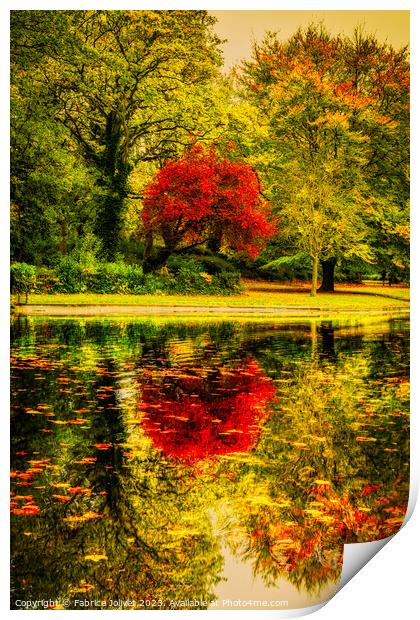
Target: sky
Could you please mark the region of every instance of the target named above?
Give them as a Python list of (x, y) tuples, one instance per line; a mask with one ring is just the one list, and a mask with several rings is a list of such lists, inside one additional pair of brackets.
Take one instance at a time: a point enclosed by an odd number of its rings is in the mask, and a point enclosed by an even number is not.
[(366, 32), (374, 34), (382, 42), (386, 41), (398, 48), (409, 43), (409, 11), (383, 10), (352, 11), (344, 10), (315, 11), (295, 10), (273, 11), (269, 10), (255, 11), (225, 10), (208, 12), (219, 20), (215, 26), (216, 33), (223, 39), (229, 39), (222, 47), (225, 58), (225, 66), (227, 70), (239, 61), (250, 56), (253, 40), (260, 41), (268, 30), (278, 31), (281, 38), (286, 39), (296, 31), (299, 26), (304, 26), (312, 22), (323, 22), (327, 29), (333, 34), (351, 34), (355, 27), (359, 25), (364, 26)]

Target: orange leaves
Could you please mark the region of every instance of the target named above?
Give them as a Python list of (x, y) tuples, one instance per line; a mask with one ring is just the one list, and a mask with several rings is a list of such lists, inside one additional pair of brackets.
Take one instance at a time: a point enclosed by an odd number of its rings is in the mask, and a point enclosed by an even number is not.
[(89, 423), (89, 419), (79, 418), (74, 418), (76, 419), (60, 420), (49, 420), (52, 424), (61, 425), (79, 425)]
[(367, 485), (362, 489), (361, 494), (362, 495), (367, 495), (372, 493), (376, 491), (380, 488), (380, 485)]
[(111, 443), (96, 443), (95, 446), (98, 450), (105, 451), (112, 447), (113, 444)]
[(74, 462), (77, 464), (94, 464), (97, 460), (97, 458), (95, 457), (85, 457), (77, 461)]
[(10, 475), (11, 479), (19, 486), (28, 486), (32, 485), (34, 478), (39, 474), (43, 472), (45, 468), (51, 467), (49, 464), (50, 458), (45, 458), (40, 460), (29, 460), (28, 463), (32, 466), (24, 471), (18, 470), (11, 470)]
[(32, 475), (28, 472), (11, 472), (11, 478), (27, 479), (31, 479), (32, 477)]
[(68, 487), (67, 492), (73, 494), (91, 494), (92, 492), (93, 491), (89, 488), (86, 488), (78, 486), (79, 487)]
[(70, 424), (76, 425), (80, 425), (84, 424), (89, 423), (89, 420), (84, 418), (74, 418), (76, 419), (71, 419), (67, 420), (67, 423)]
[(31, 504), (27, 504), (29, 505), (25, 505), (21, 508), (12, 508), (11, 512), (15, 515), (30, 516), (36, 515), (39, 514), (40, 510), (38, 506)]
[(401, 517), (393, 517), (385, 520), (384, 523), (391, 525), (395, 525), (399, 527), (401, 526), (404, 521), (404, 516), (399, 516)]
[(70, 590), (74, 593), (87, 593), (95, 589), (95, 586), (91, 584), (84, 580), (81, 580), (79, 585), (75, 587)]
[(102, 518), (103, 514), (98, 513), (91, 511), (78, 515), (74, 515), (64, 518), (63, 521), (71, 525), (75, 525), (84, 523), (93, 520)]
[(34, 501), (32, 495), (16, 495), (12, 494), (10, 505), (11, 513), (17, 516), (31, 516), (39, 514), (40, 510)]

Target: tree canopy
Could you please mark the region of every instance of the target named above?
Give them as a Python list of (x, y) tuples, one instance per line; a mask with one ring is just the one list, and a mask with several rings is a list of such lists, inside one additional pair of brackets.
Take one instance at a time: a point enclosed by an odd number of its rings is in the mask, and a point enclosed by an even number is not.
[[(275, 33), (269, 33), (260, 45), (255, 43), (252, 60), (244, 63), (240, 78), (245, 97), (256, 105), (269, 130), (264, 142), (273, 196), (284, 224), (284, 230), (296, 247), (305, 250), (313, 260), (312, 293), (315, 293), (318, 261), (323, 259), (326, 265), (342, 257), (357, 256), (370, 262), (379, 256), (372, 243), (372, 232), (381, 225), (372, 223), (377, 218), (382, 221), (384, 212), (398, 212), (400, 219), (406, 221), (408, 118), (408, 61), (406, 48), (398, 52), (356, 29), (352, 38), (331, 35), (321, 26), (310, 26), (305, 30), (300, 30), (286, 42), (281, 41)], [(382, 191), (392, 183), (393, 191)]]
[(144, 208), (142, 216), (146, 234), (152, 235), (156, 232), (161, 233), (165, 246), (165, 250), (168, 255), (176, 250), (189, 248), (207, 243), (213, 250), (220, 250), (222, 246), (244, 252), (255, 257), (264, 240), (273, 235), (275, 228), (270, 219), (269, 208), (261, 194), (258, 177), (251, 167), (245, 164), (220, 157), (213, 151), (206, 152), (200, 147), (194, 147), (182, 159), (169, 161), (158, 173), (155, 178), (145, 191)]

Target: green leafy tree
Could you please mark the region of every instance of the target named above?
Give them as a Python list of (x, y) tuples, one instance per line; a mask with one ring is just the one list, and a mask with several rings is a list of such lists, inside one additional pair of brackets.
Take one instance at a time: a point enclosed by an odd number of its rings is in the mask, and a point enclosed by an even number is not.
[(97, 173), (92, 166), (87, 165), (75, 149), (75, 145), (66, 129), (49, 117), (50, 108), (43, 109), (33, 97), (24, 78), (19, 86), (12, 84), (11, 117), (11, 254), (12, 260), (22, 261), (38, 265), (54, 263), (59, 257), (67, 254), (76, 243), (78, 238), (92, 232), (95, 225), (95, 205), (101, 195), (97, 182)]
[[(254, 47), (253, 60), (244, 63), (241, 80), (246, 98), (257, 106), (268, 133), (262, 145), (269, 154), (262, 166), (269, 171), (271, 198), (276, 202), (283, 217), (290, 225), (285, 227), (292, 253), (304, 249), (312, 258), (313, 268), (311, 293), (315, 295), (318, 263), (322, 264), (324, 277), (322, 290), (334, 290), (334, 267), (338, 259), (348, 259), (354, 256), (369, 262), (375, 258), (371, 233), (375, 216), (392, 203), (395, 209), (394, 191), (389, 184), (379, 193), (377, 177), (384, 174), (385, 161), (394, 166), (394, 176), (399, 178), (399, 189), (405, 184), (407, 160), (404, 151), (393, 157), (393, 147), (406, 133), (407, 62), (405, 50), (397, 52), (356, 30), (353, 39), (331, 36), (320, 26), (311, 26), (305, 31), (300, 30), (286, 42), (281, 42), (275, 34), (269, 33), (261, 44)], [(390, 107), (389, 115), (383, 115), (384, 104)], [(385, 85), (379, 91), (376, 86), (378, 80)], [(403, 99), (399, 107), (395, 99), (399, 96)], [(393, 103), (388, 102), (388, 89)], [(370, 211), (372, 218), (365, 217)]]
[[(193, 127), (193, 122), (182, 114), (182, 104), (187, 90), (200, 83), (204, 84), (213, 76), (220, 61), (217, 45), (221, 42), (211, 31), (214, 20), (204, 11), (16, 11), (12, 19), (12, 43), (14, 67), (20, 71), (29, 72), (32, 82), (43, 84), (45, 97), (54, 103), (55, 116), (68, 130), (86, 160), (94, 165), (100, 173), (100, 182), (104, 195), (97, 219), (97, 230), (108, 258), (115, 254), (123, 222), (124, 201), (129, 191), (128, 179), (133, 164), (132, 155), (139, 161), (155, 160), (163, 156), (169, 147), (164, 137), (179, 129), (188, 134)], [(55, 27), (58, 31), (56, 41), (50, 33)]]

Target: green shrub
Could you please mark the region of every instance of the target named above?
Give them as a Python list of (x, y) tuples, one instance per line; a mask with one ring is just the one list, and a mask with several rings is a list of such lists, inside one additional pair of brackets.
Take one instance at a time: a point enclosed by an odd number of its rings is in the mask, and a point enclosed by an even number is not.
[(34, 292), (39, 293), (83, 293), (87, 292), (99, 294), (181, 294), (225, 295), (234, 294), (241, 292), (240, 273), (236, 271), (224, 271), (211, 275), (205, 272), (199, 262), (192, 257), (177, 257), (169, 262), (169, 266), (162, 267), (159, 272), (144, 274), (141, 266), (126, 264), (122, 262), (89, 264), (77, 262), (71, 255), (61, 259), (54, 270), (43, 267), (36, 267), (22, 263), (13, 263), (11, 271), (12, 291), (24, 293)]
[(71, 258), (67, 257), (60, 261), (56, 268), (56, 274), (58, 278), (58, 283), (55, 288), (56, 292), (73, 293), (89, 292), (101, 294), (134, 294), (142, 292), (143, 282), (144, 278), (141, 266), (133, 265), (128, 265), (122, 262), (112, 263), (104, 263), (93, 266), (82, 265)]
[(36, 267), (25, 263), (16, 262), (11, 264), (10, 272), (11, 278), (11, 293), (17, 293), (19, 298), (19, 294), (25, 294), (27, 302), (28, 294), (34, 290), (36, 283)]
[(141, 266), (133, 265), (128, 265), (121, 262), (117, 263), (104, 263), (98, 266), (96, 270), (91, 276), (91, 281), (89, 284), (89, 291), (97, 293), (113, 293), (122, 294), (137, 293), (141, 290), (143, 281), (143, 271)]
[(68, 257), (63, 257), (55, 267), (55, 275), (57, 276), (58, 280), (55, 290), (55, 292), (66, 293), (82, 293), (87, 292), (86, 271), (94, 268), (87, 268), (82, 265), (71, 257), (67, 256)]
[(196, 273), (205, 271), (203, 266), (195, 256), (172, 255), (168, 259), (167, 264), (167, 268), (171, 271), (175, 273), (184, 270), (188, 270)]
[(237, 269), (230, 263), (226, 260), (218, 256), (202, 255), (204, 256), (197, 256), (196, 260), (198, 261), (202, 269), (213, 275), (223, 272), (233, 272)]
[(241, 282), (241, 274), (236, 271), (224, 271), (214, 276), (212, 284), (215, 291), (224, 294), (238, 294), (243, 291), (243, 286)]
[(55, 291), (59, 281), (58, 278), (53, 269), (45, 267), (36, 267), (36, 272), (35, 285), (33, 291), (35, 293), (49, 293)]

